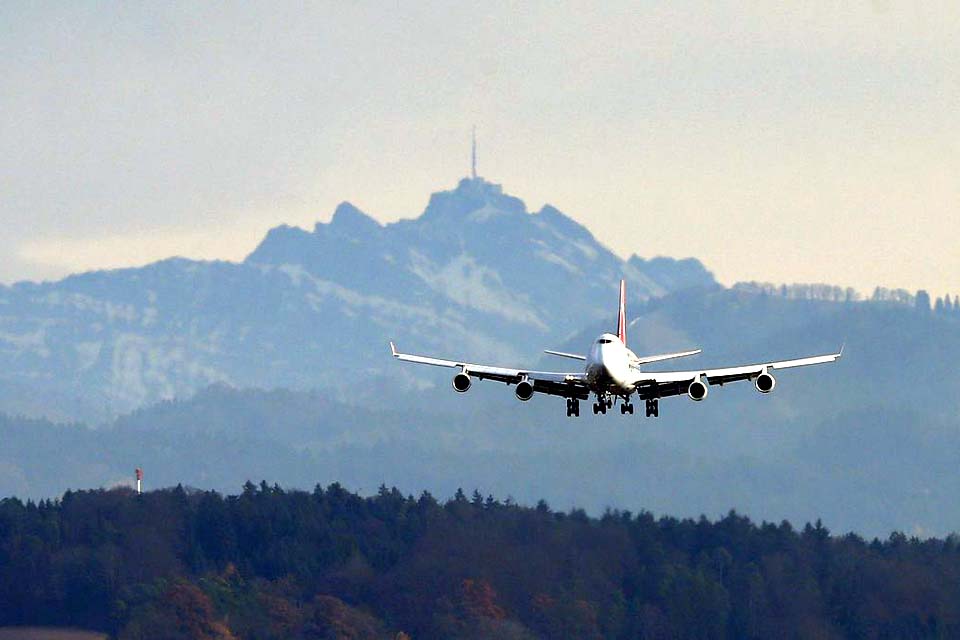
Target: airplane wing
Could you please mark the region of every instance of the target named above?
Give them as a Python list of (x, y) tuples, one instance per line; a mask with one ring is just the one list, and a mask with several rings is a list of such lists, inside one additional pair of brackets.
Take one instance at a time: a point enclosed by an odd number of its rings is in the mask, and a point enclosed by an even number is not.
[(572, 359), (584, 361), (586, 360), (586, 356), (553, 350), (544, 349), (544, 353), (551, 355)]
[(635, 362), (638, 364), (646, 364), (668, 360), (692, 356), (701, 353), (702, 349), (696, 349), (694, 350), (665, 354), (638, 357)]
[(781, 361), (753, 364), (727, 368), (664, 372), (640, 372), (636, 384), (640, 399), (653, 399), (685, 394), (693, 381), (700, 377), (702, 381), (712, 386), (717, 385), (721, 386), (728, 383), (744, 380), (752, 380), (765, 372), (834, 362), (842, 357), (843, 348), (838, 353)]
[(585, 400), (590, 396), (586, 380), (586, 374), (582, 372), (550, 372), (489, 366), (459, 361), (402, 353), (398, 352), (393, 342), (390, 343), (392, 355), (400, 361), (457, 369), (473, 378), (494, 380), (508, 384), (515, 384), (525, 379), (532, 383), (535, 392)]

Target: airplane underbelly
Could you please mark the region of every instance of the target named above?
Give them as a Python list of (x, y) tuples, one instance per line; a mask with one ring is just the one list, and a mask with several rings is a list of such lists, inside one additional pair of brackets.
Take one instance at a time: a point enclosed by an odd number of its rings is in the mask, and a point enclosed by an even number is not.
[(591, 387), (597, 388), (602, 384), (605, 373), (605, 370), (603, 366), (599, 364), (590, 364), (586, 370), (586, 374), (587, 380)]
[(621, 376), (617, 376), (602, 364), (596, 363), (587, 367), (587, 380), (592, 390), (606, 392), (625, 393), (633, 390), (629, 385), (625, 385)]

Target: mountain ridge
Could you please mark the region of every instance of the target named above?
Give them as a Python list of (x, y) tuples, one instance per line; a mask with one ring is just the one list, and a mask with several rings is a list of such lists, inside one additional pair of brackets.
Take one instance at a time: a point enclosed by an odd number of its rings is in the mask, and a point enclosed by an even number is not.
[(586, 323), (613, 314), (617, 280), (625, 276), (631, 284), (631, 300), (644, 299), (684, 287), (716, 285), (712, 275), (698, 262), (623, 260), (597, 241), (588, 229), (548, 204), (531, 214), (521, 199), (504, 193), (501, 186), (481, 179), (464, 179), (452, 190), (434, 193), (421, 216), (383, 225), (347, 201), (338, 205), (329, 223), (317, 223), (311, 231), (286, 225), (274, 226), (242, 262), (206, 261), (172, 258), (139, 267), (74, 274), (56, 282), (20, 283), (0, 288), (0, 409), (28, 415), (99, 422), (159, 400), (184, 396), (215, 382), (246, 386), (336, 389), (344, 398), (356, 394), (357, 381), (385, 374), (400, 378), (396, 384), (418, 384), (424, 373), (387, 371), (382, 347), (391, 339), (439, 353), (469, 352), (479, 358), (518, 362), (537, 356), (537, 344), (562, 341)]

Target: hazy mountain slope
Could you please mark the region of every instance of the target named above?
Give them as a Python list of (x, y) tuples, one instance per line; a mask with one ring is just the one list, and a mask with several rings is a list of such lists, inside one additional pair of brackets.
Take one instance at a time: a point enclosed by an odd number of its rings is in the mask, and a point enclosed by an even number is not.
[(559, 342), (591, 320), (612, 315), (618, 279), (626, 274), (635, 300), (714, 280), (696, 261), (623, 261), (599, 244), (587, 230), (550, 206), (530, 214), (519, 199), (503, 194), (499, 186), (480, 180), (463, 180), (455, 190), (434, 194), (422, 217), (382, 226), (347, 203), (339, 206), (330, 224), (318, 224), (313, 232), (287, 227), (274, 228), (243, 264), (171, 259), (140, 268), (88, 273), (51, 283), (22, 283), (0, 288), (0, 409), (15, 413), (99, 421), (159, 400), (185, 396), (213, 382), (262, 387), (334, 388), (345, 398), (368, 395), (374, 382), (388, 375), (393, 387), (419, 384), (421, 372), (392, 369), (385, 343), (391, 338), (410, 348), (505, 361), (525, 362), (536, 355), (539, 345)]

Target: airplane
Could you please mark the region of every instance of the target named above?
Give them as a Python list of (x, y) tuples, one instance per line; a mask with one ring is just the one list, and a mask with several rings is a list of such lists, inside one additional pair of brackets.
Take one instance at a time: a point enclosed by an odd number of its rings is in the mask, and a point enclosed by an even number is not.
[(620, 400), (620, 414), (634, 414), (634, 407), (631, 399), (634, 394), (646, 403), (646, 417), (659, 417), (659, 399), (686, 394), (693, 401), (700, 402), (707, 398), (710, 386), (721, 386), (735, 381), (752, 380), (759, 393), (768, 394), (774, 390), (777, 381), (771, 371), (833, 362), (842, 358), (843, 348), (837, 353), (794, 359), (715, 369), (693, 369), (681, 371), (651, 372), (642, 370), (644, 365), (699, 354), (701, 349), (639, 357), (627, 347), (626, 292), (625, 280), (621, 280), (617, 333), (604, 333), (595, 340), (586, 356), (546, 349), (547, 354), (585, 362), (581, 372), (554, 372), (498, 367), (397, 352), (394, 342), (390, 342), (391, 354), (400, 361), (459, 369), (452, 379), (453, 390), (462, 393), (468, 391), (474, 378), (481, 380), (487, 379), (515, 385), (515, 396), (522, 401), (529, 401), (536, 393), (565, 397), (567, 404), (567, 417), (578, 417), (580, 413), (579, 403), (594, 394), (593, 414), (604, 414), (613, 407), (615, 400)]

